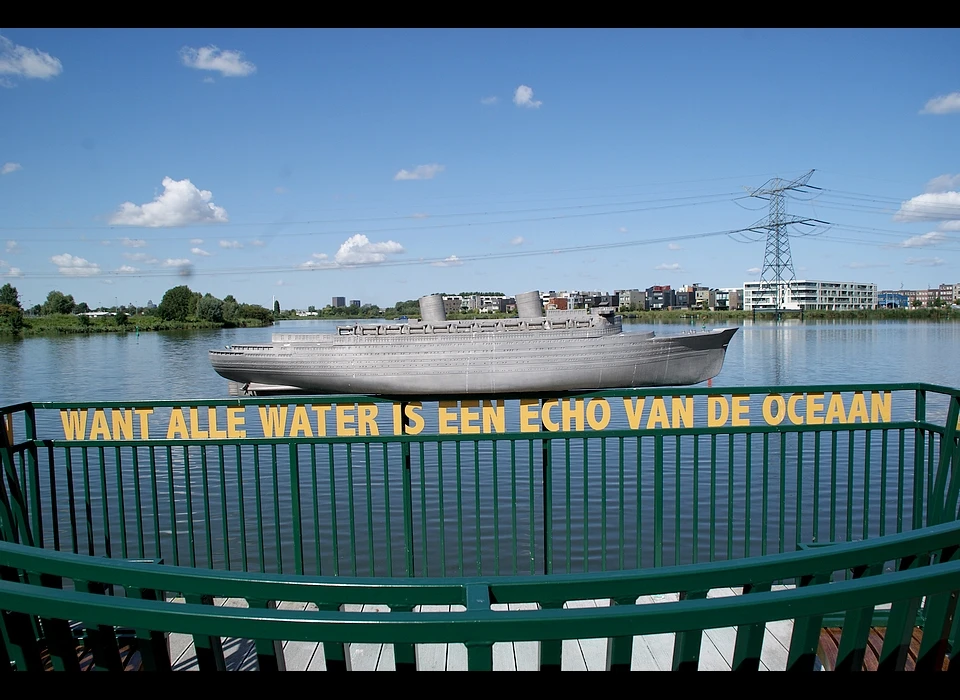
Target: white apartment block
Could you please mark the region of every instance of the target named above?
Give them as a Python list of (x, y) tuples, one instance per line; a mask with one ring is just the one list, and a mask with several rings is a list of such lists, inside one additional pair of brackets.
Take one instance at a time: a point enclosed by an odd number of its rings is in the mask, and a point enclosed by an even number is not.
[(745, 282), (743, 289), (743, 307), (745, 311), (756, 310), (830, 310), (839, 311), (877, 308), (877, 286), (873, 283), (822, 281), (808, 280), (794, 280), (777, 285), (757, 281)]

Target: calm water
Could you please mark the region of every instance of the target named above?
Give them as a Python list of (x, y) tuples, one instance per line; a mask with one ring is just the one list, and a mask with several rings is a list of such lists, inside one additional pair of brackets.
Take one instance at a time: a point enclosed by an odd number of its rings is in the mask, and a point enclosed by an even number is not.
[[(237, 342), (269, 342), (272, 332), (291, 331), (324, 332), (334, 330), (336, 321), (284, 321), (271, 328), (181, 332), (77, 335), (16, 340), (0, 339), (0, 405), (26, 401), (98, 401), (226, 398), (226, 382), (211, 369), (206, 351)], [(714, 386), (750, 386), (782, 384), (908, 382), (927, 382), (954, 387), (960, 386), (960, 362), (956, 361), (960, 340), (960, 323), (890, 322), (763, 322), (744, 322), (730, 344), (722, 372), (713, 381)], [(661, 334), (690, 330), (690, 324), (625, 324), (625, 331), (653, 330)]]
[[(909, 526), (911, 499), (897, 496), (898, 481), (911, 494), (913, 430), (903, 433), (876, 431), (821, 439), (754, 435), (751, 441), (726, 435), (663, 441), (663, 473), (653, 473), (653, 437), (553, 440), (553, 552), (557, 570), (611, 569), (667, 563), (756, 554), (816, 538), (855, 539)], [(54, 469), (42, 468), (41, 480), (49, 493), (46, 471), (60, 475), (55, 488), (61, 547), (104, 555), (125, 538), (133, 554), (138, 537), (146, 541), (146, 554), (204, 566), (290, 571), (295, 566), (292, 523), (300, 523), (305, 572), (380, 574), (402, 571), (404, 552), (399, 444), (352, 448), (300, 445), (300, 504), (294, 510), (288, 449), (252, 448), (136, 448), (140, 467), (131, 467), (132, 454), (116, 451), (94, 448), (72, 449), (73, 471), (58, 450)], [(540, 441), (532, 439), (515, 443), (413, 444), (411, 490), (416, 572), (434, 575), (479, 572), (542, 571), (543, 512)], [(226, 382), (210, 368), (206, 351), (234, 343), (267, 342), (274, 331), (333, 331), (335, 321), (289, 321), (272, 328), (116, 335), (104, 334), (0, 341), (0, 406), (28, 400), (86, 402), (226, 398)], [(744, 322), (729, 347), (723, 369), (713, 387), (914, 382), (960, 387), (960, 324), (915, 322), (765, 322)], [(691, 330), (690, 324), (628, 325), (626, 332), (653, 330), (660, 334)], [(66, 481), (71, 482), (79, 516), (76, 533), (65, 530), (71, 518)], [(41, 416), (41, 434), (60, 433), (57, 415)], [(44, 506), (45, 540), (50, 541), (54, 515)], [(128, 514), (120, 518), (114, 495), (122, 490)], [(131, 512), (143, 514), (143, 533), (135, 532)], [(935, 421), (942, 412), (930, 404), (927, 417)], [(898, 463), (898, 450), (906, 449), (907, 463)], [(663, 495), (661, 507), (653, 503), (658, 488)]]

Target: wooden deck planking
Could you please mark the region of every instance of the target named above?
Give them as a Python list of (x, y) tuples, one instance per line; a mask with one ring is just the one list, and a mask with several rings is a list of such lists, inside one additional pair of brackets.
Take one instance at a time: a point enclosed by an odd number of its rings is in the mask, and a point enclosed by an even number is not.
[[(673, 657), (674, 634), (634, 636), (631, 670), (671, 670)], [(608, 641), (604, 639), (563, 640), (561, 670), (601, 670), (605, 669)], [(701, 644), (700, 670), (730, 670), (736, 636), (736, 627), (705, 630)], [(466, 646), (462, 644), (424, 644), (415, 646), (418, 670), (465, 670), (467, 666)], [(539, 642), (501, 642), (493, 646), (494, 670), (536, 670), (539, 662)], [(760, 666), (760, 670), (784, 670), (792, 628), (791, 620), (767, 623)], [(348, 645), (351, 670), (395, 670), (394, 645), (369, 644)], [(283, 642), (284, 660), (288, 670), (327, 670), (322, 645), (310, 642)], [(256, 655), (253, 640), (223, 638), (224, 657), (228, 670), (256, 670)], [(192, 637), (188, 635), (170, 634), (171, 661), (175, 670), (198, 670)], [(601, 607), (611, 605), (608, 599), (567, 602), (566, 608)], [(427, 605), (414, 608), (418, 612), (464, 611), (464, 606)], [(678, 601), (677, 594), (638, 597), (637, 604)], [(351, 605), (344, 608), (349, 611), (388, 612), (390, 608), (380, 605)], [(492, 609), (497, 611), (535, 609), (537, 604), (494, 605)], [(292, 610), (317, 609), (314, 604), (282, 602), (277, 607)], [(711, 589), (710, 598), (741, 594), (741, 589)], [(245, 600), (216, 599), (214, 604), (235, 607), (247, 607)]]

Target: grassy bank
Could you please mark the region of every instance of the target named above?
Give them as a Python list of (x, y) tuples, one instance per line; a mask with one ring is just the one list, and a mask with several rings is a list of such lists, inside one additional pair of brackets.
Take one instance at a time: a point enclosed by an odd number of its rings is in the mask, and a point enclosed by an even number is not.
[(119, 324), (115, 317), (90, 318), (67, 314), (55, 314), (41, 317), (24, 317), (22, 329), (18, 333), (8, 326), (0, 326), (0, 335), (20, 335), (25, 337), (34, 336), (68, 334), (109, 333), (129, 333), (159, 331), (207, 329), (241, 327), (261, 327), (267, 324), (257, 319), (242, 319), (235, 322), (215, 322), (190, 319), (181, 322), (164, 320), (157, 316), (140, 316), (128, 317), (125, 322)]

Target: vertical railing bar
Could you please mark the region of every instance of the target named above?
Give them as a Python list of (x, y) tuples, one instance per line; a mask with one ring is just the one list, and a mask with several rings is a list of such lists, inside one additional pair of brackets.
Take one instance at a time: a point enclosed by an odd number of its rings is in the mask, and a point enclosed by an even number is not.
[(716, 553), (716, 505), (717, 457), (717, 434), (711, 434), (710, 457), (710, 516), (709, 539), (709, 561), (714, 561)]
[(662, 567), (663, 541), (663, 464), (663, 436), (657, 433), (654, 437), (654, 521), (653, 525), (654, 529), (654, 568)]
[(463, 577), (465, 569), (465, 559), (463, 529), (463, 506), (462, 501), (463, 497), (462, 482), (462, 461), (461, 444), (459, 441), (455, 443), (456, 447), (455, 457), (457, 493), (457, 522), (458, 544), (458, 575)]
[(925, 510), (929, 511), (933, 505), (933, 490), (935, 485), (934, 464), (935, 440), (936, 436), (933, 431), (928, 431), (928, 438), (927, 461), (926, 488)]
[(831, 431), (831, 478), (830, 482), (831, 496), (830, 519), (830, 542), (836, 542), (836, 520), (837, 498), (837, 445), (838, 435), (837, 431)]
[[(121, 447), (115, 445), (114, 450), (114, 454), (116, 466), (117, 486), (118, 517), (121, 542), (121, 556), (124, 558), (129, 558), (129, 553), (126, 536), (126, 518), (122, 471)], [(57, 510), (54, 506), (53, 510)], [(106, 494), (104, 496), (106, 500)]]
[(535, 485), (534, 462), (534, 445), (533, 440), (527, 440), (528, 452), (528, 473), (529, 527), (529, 543), (530, 575), (536, 574), (536, 548), (535, 507)]
[(735, 443), (735, 433), (729, 434), (728, 449), (728, 470), (727, 509), (727, 552), (726, 559), (731, 560), (733, 556), (734, 522), (734, 481)]
[(607, 544), (607, 511), (608, 507), (607, 496), (608, 485), (607, 480), (607, 464), (606, 455), (607, 447), (606, 438), (600, 436), (601, 464), (601, 552), (601, 571), (606, 572), (606, 562), (608, 553)]
[[(920, 428), (915, 429), (914, 446), (913, 502), (912, 511), (912, 529), (918, 529), (923, 526), (923, 483), (924, 472), (923, 468), (924, 452), (924, 431)], [(926, 421), (926, 392), (918, 389), (915, 396), (915, 423), (920, 424)]]
[(674, 495), (674, 561), (675, 565), (679, 565), (681, 561), (681, 486), (681, 435), (675, 435), (675, 472)]
[(517, 507), (517, 487), (516, 458), (515, 441), (511, 440), (509, 444), (510, 448), (511, 490), (511, 509), (513, 541), (513, 566), (512, 571), (513, 575), (518, 575), (519, 545), (518, 520)]
[(589, 473), (588, 458), (589, 446), (587, 437), (582, 439), (583, 457), (583, 528), (583, 572), (589, 572)]
[[(293, 543), (294, 573), (302, 576), (305, 572), (303, 553), (303, 533), (301, 509), (299, 454), (299, 445), (291, 440), (289, 447), (290, 493), (291, 521), (293, 536)], [(280, 529), (279, 520), (276, 527)]]
[[(344, 445), (346, 452), (347, 490), (347, 500), (349, 531), (349, 536), (351, 563), (351, 575), (357, 576), (356, 520), (355, 511), (354, 492), (355, 486), (354, 482), (352, 453), (353, 451), (353, 443), (347, 441)], [(421, 469), (421, 486), (423, 481), (422, 467)], [(421, 468), (423, 463), (421, 458)]]
[(905, 485), (905, 472), (906, 468), (905, 453), (905, 441), (906, 431), (902, 429), (898, 431), (898, 466), (897, 509), (897, 533), (902, 532), (903, 528)]
[(846, 541), (852, 541), (853, 537), (853, 504), (854, 482), (854, 455), (856, 432), (852, 430), (846, 432), (847, 440), (848, 453), (847, 466), (847, 482), (846, 487), (847, 491), (846, 506)]
[(261, 574), (266, 572), (262, 508), (262, 489), (259, 450), (260, 446), (254, 443), (253, 447), (256, 512), (258, 553), (258, 558)]
[(565, 528), (566, 540), (565, 545), (566, 573), (572, 573), (572, 536), (571, 469), (570, 437), (564, 438), (565, 452)]
[(102, 504), (103, 530), (105, 549), (105, 554), (108, 558), (112, 556), (112, 550), (111, 533), (109, 511), (109, 495), (106, 481), (105, 448), (102, 446), (98, 446), (98, 459)]
[(59, 510), (59, 500), (57, 490), (55, 461), (56, 461), (54, 448), (52, 444), (47, 444), (48, 476), (50, 493), (51, 513), (51, 520), (54, 550), (60, 552), (60, 543), (59, 520), (58, 514)]
[(242, 569), (245, 573), (249, 571), (248, 562), (248, 556), (246, 530), (245, 506), (243, 484), (243, 470), (242, 449), (240, 444), (236, 444), (236, 457), (238, 500), (241, 564)]
[(145, 542), (143, 530), (143, 515), (141, 489), (141, 485), (139, 471), (139, 449), (134, 445), (131, 449), (131, 460), (134, 482), (137, 531), (138, 558), (145, 558)]
[(173, 468), (172, 446), (167, 446), (166, 451), (168, 474), (168, 481), (169, 503), (171, 531), (171, 543), (173, 551), (173, 562), (175, 566), (179, 564), (179, 538), (178, 525), (176, 515), (176, 507), (174, 473)]
[[(311, 511), (314, 527), (314, 540), (315, 574), (320, 576), (322, 571), (322, 559), (320, 525), (319, 490), (317, 469), (316, 444), (310, 444), (311, 484)], [(387, 551), (389, 556), (392, 541), (389, 536), (389, 507), (387, 510)], [(385, 485), (386, 483), (386, 472), (385, 474)]]
[(423, 576), (429, 576), (429, 555), (427, 535), (427, 522), (428, 518), (427, 513), (426, 488), (425, 459), (426, 442), (418, 443), (419, 460), (421, 521), (421, 536), (422, 546)]
[(699, 494), (699, 435), (693, 434), (693, 444), (692, 493), (692, 563), (695, 564), (699, 563), (699, 505), (700, 501)]
[(273, 524), (274, 526), (276, 550), (277, 564), (277, 574), (283, 574), (282, 533), (280, 511), (279, 465), (277, 457), (277, 444), (273, 442), (270, 446), (271, 450), (271, 470), (273, 494), (274, 518)]
[(207, 550), (207, 556), (208, 568), (213, 568), (212, 533), (212, 517), (210, 501), (207, 456), (207, 449), (204, 444), (199, 447), (201, 459), (201, 480), (204, 512), (204, 516), (203, 520), (204, 524), (205, 542)]
[[(390, 500), (389, 460), (388, 457), (389, 447), (388, 443), (383, 443), (383, 472), (384, 496), (386, 551), (386, 574), (389, 578), (393, 576), (393, 558), (392, 554), (393, 548), (392, 527), (391, 523), (392, 519), (392, 512)], [(319, 566), (319, 530), (317, 535), (318, 541), (318, 568)]]
[(447, 564), (446, 556), (445, 537), (444, 496), (443, 481), (443, 442), (438, 442), (437, 447), (438, 499), (439, 511), (438, 515), (439, 537), (440, 576), (446, 576)]
[(870, 490), (871, 484), (870, 471), (871, 453), (872, 431), (866, 430), (864, 433), (864, 474), (863, 503), (863, 531), (862, 535), (863, 539), (869, 538), (869, 522)]
[(778, 435), (779, 451), (779, 513), (778, 545), (777, 552), (785, 552), (785, 546), (786, 497), (786, 436), (783, 432)]
[(745, 482), (744, 505), (744, 556), (749, 558), (752, 536), (751, 518), (752, 508), (752, 433), (745, 433), (745, 468), (744, 472)]
[(819, 431), (814, 433), (814, 468), (813, 505), (812, 525), (813, 531), (812, 535), (814, 543), (819, 541), (819, 523), (820, 517), (819, 506), (821, 482), (820, 477), (820, 438), (821, 434)]
[(803, 511), (803, 432), (797, 433), (796, 488), (795, 529), (795, 549), (797, 549), (803, 537), (802, 533), (803, 523), (802, 515)]
[(625, 489), (624, 458), (623, 454), (624, 440), (622, 436), (618, 438), (618, 475), (619, 479), (618, 484), (618, 502), (619, 506), (618, 529), (618, 570), (623, 570), (625, 565), (624, 558), (625, 543), (624, 539), (625, 531), (625, 497), (624, 493)]
[(187, 516), (187, 525), (189, 549), (189, 561), (191, 567), (196, 567), (196, 554), (193, 507), (192, 500), (192, 482), (190, 474), (189, 446), (183, 444), (184, 475)]
[(501, 575), (500, 554), (500, 522), (499, 497), (498, 450), (498, 442), (495, 440), (491, 440), (491, 460), (493, 487), (493, 512), (494, 546), (495, 575)]
[(767, 555), (768, 543), (769, 501), (769, 433), (763, 433), (762, 443), (763, 447), (762, 466), (762, 500), (761, 517), (762, 521), (761, 526), (761, 556)]
[(76, 506), (73, 468), (72, 461), (72, 449), (64, 447), (65, 461), (65, 474), (67, 485), (68, 500), (70, 519), (70, 528), (72, 551), (75, 554), (79, 553), (79, 541)]
[[(370, 451), (370, 443), (365, 441), (364, 445), (366, 493), (368, 544), (369, 574), (372, 578), (375, 574), (374, 530), (373, 509), (372, 476), (371, 472)], [(441, 518), (441, 527), (442, 525), (442, 516)]]
[(482, 543), (481, 532), (482, 528), (481, 517), (481, 493), (480, 474), (479, 451), (479, 442), (473, 441), (474, 453), (474, 473), (475, 477), (474, 481), (475, 495), (475, 519), (476, 563), (477, 567), (476, 572), (478, 576), (482, 575)]
[[(333, 569), (333, 576), (340, 576), (339, 532), (336, 486), (336, 462), (333, 442), (327, 444), (328, 460), (330, 503), (331, 531), (331, 546)], [(408, 577), (413, 575), (412, 569), (407, 572)]]
[(887, 475), (888, 465), (888, 437), (889, 429), (884, 428), (881, 432), (881, 474), (880, 497), (880, 516), (879, 537), (884, 536), (886, 531), (887, 502), (888, 479)]
[(159, 503), (155, 446), (148, 447), (152, 505), (154, 526), (154, 547), (155, 557), (159, 559), (163, 557), (160, 531), (160, 522)]
[(636, 473), (636, 522), (637, 526), (636, 539), (636, 569), (642, 568), (642, 516), (643, 512), (642, 505), (642, 438), (637, 436), (636, 441), (637, 445), (636, 452), (637, 456)]
[(227, 571), (231, 570), (230, 547), (228, 515), (227, 490), (225, 470), (225, 452), (223, 444), (217, 444), (217, 450), (218, 458), (220, 498), (221, 508), (223, 543), (223, 555), (224, 567)]

